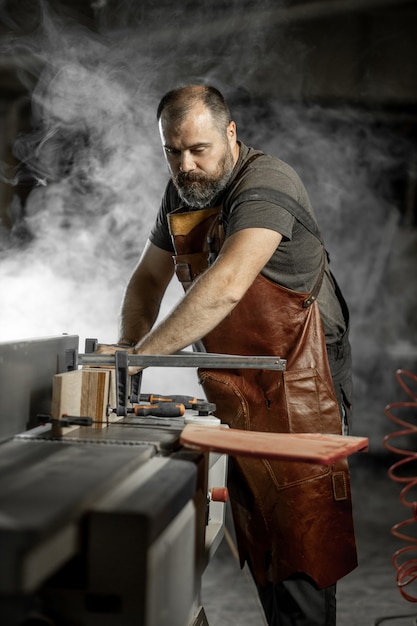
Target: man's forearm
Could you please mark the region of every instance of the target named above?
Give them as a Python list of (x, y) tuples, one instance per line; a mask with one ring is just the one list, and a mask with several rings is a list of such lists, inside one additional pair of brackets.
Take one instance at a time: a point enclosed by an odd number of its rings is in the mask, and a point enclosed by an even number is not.
[(149, 332), (156, 320), (159, 312), (159, 303), (153, 302), (149, 299), (146, 303), (146, 308), (139, 302), (137, 302), (133, 295), (126, 292), (121, 311), (119, 325), (119, 337), (118, 344), (134, 345)]
[(197, 280), (179, 303), (162, 322), (144, 336), (134, 348), (134, 352), (141, 354), (172, 354), (190, 345), (203, 337), (219, 324), (230, 312), (239, 301), (230, 295), (230, 291), (224, 283), (219, 282), (218, 273), (212, 268)]
[(119, 322), (119, 343), (135, 344), (145, 336), (152, 328), (158, 316), (162, 299), (165, 289), (165, 284), (156, 283), (148, 277), (140, 272), (133, 275), (127, 287), (123, 300)]
[[(134, 352), (141, 354), (172, 354), (194, 343), (209, 333), (234, 309), (281, 241), (281, 237), (279, 233), (265, 229), (245, 229), (229, 237), (225, 242), (215, 263), (196, 280), (173, 311), (157, 326), (147, 331), (134, 348)], [(134, 328), (135, 314), (132, 312), (131, 323)], [(146, 317), (147, 324), (153, 323), (150, 317)], [(149, 311), (154, 310), (150, 306)]]

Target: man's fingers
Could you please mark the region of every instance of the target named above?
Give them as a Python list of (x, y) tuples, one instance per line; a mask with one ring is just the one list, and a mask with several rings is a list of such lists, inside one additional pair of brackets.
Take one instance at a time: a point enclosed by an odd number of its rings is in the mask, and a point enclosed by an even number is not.
[[(98, 344), (94, 354), (105, 354), (114, 355), (118, 351), (124, 350), (130, 354), (133, 354), (133, 347), (123, 347), (117, 344)], [(128, 371), (129, 375), (132, 376), (142, 371), (146, 367), (134, 366), (129, 366)], [(102, 368), (114, 367), (114, 365), (110, 366), (106, 366), (94, 365), (94, 367), (104, 367)]]
[(95, 352), (97, 354), (113, 354), (117, 351), (120, 350), (128, 349), (120, 347), (116, 344), (98, 344), (96, 349)]
[(145, 369), (145, 367), (131, 366), (129, 368), (129, 375), (132, 376), (133, 376), (141, 372)]

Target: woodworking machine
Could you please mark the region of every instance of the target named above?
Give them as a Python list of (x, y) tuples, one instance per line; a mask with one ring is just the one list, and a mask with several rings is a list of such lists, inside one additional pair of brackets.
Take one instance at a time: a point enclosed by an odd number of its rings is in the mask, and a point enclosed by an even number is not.
[[(180, 436), (185, 423), (218, 423), (211, 404), (199, 399), (157, 398), (140, 394), (140, 375), (133, 390), (126, 372), (131, 365), (124, 353), (98, 363), (93, 356), (91, 343), (83, 356), (78, 353), (78, 336), (63, 336), (0, 344), (0, 625), (5, 626), (193, 626), (208, 624), (200, 602), (201, 577), (223, 536), (227, 465), (226, 455), (193, 451), (180, 445)], [(220, 354), (200, 362), (194, 353), (183, 353), (161, 362), (149, 361), (135, 365), (231, 367)], [(274, 366), (283, 369), (285, 363)]]

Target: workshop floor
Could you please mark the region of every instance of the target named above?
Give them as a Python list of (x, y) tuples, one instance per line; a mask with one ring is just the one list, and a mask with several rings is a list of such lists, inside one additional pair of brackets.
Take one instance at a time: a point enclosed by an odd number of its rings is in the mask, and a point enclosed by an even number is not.
[[(355, 523), (360, 567), (339, 582), (337, 595), (338, 611), (338, 626), (373, 626), (379, 624), (390, 626), (412, 626), (417, 623), (417, 604), (404, 599), (396, 586), (395, 571), (391, 563), (391, 557), (396, 550), (407, 545), (404, 541), (394, 538), (390, 531), (393, 525), (411, 517), (410, 509), (401, 504), (399, 497), (401, 485), (394, 483), (387, 474), (390, 464), (399, 458), (389, 460), (388, 456), (376, 457), (366, 454), (358, 454), (351, 458), (351, 472)], [(265, 621), (258, 603), (256, 592), (246, 567), (241, 570), (225, 538), (203, 575), (202, 600), (209, 626), (265, 626)], [(417, 596), (417, 585), (410, 585), (409, 592)], [(408, 558), (416, 556), (413, 551)]]

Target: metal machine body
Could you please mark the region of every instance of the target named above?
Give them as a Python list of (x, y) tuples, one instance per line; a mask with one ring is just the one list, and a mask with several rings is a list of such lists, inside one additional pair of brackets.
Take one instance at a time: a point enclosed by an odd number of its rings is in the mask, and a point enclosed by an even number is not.
[(227, 469), (225, 455), (194, 452), (183, 448), (179, 441), (185, 417), (137, 419), (129, 416), (103, 427), (77, 425), (62, 429), (61, 437), (53, 436), (53, 423), (35, 426), (38, 415), (51, 413), (52, 383), (54, 376), (72, 369), (78, 354), (78, 336), (65, 336), (0, 345), (0, 550), (0, 623), (6, 626), (44, 625), (55, 626), (185, 626), (207, 624), (199, 599), (202, 573), (223, 536), (224, 503), (208, 501), (210, 485), (225, 486)]
[(51, 406), (52, 382), (54, 375), (68, 370), (78, 349), (79, 337), (72, 335), (61, 335), (63, 336), (0, 343), (0, 442), (16, 434), (36, 425), (36, 421), (30, 422), (31, 418), (35, 419), (36, 413), (47, 413)]

